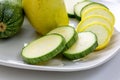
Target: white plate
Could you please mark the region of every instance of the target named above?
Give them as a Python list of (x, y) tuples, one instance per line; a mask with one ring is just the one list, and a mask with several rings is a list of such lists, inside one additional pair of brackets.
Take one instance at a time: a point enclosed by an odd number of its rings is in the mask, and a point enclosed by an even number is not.
[[(109, 46), (106, 48), (100, 51), (95, 52), (91, 54), (85, 58), (83, 59), (85, 60), (75, 61), (69, 61), (64, 59), (58, 58), (51, 60), (48, 62), (46, 62), (46, 64), (42, 66), (32, 65), (27, 64), (23, 62), (20, 54), (23, 47), (27, 43), (39, 37), (31, 26), (28, 22), (29, 21), (25, 20), (24, 24), (20, 33), (13, 37), (9, 39), (5, 40), (6, 39), (2, 40), (0, 38), (0, 65), (2, 65), (12, 67), (25, 69), (36, 70), (53, 71), (77, 71), (84, 70), (88, 69), (93, 68), (102, 64), (111, 59), (117, 52), (120, 47), (120, 37), (119, 33), (116, 33), (114, 34)], [(71, 20), (71, 25), (76, 25), (77, 23), (77, 21), (73, 20)]]

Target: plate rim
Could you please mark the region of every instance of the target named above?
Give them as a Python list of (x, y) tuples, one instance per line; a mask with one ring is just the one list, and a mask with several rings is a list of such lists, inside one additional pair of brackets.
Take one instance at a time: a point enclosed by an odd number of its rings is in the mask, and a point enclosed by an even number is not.
[(99, 62), (95, 64), (90, 65), (86, 67), (78, 67), (78, 66), (75, 68), (68, 67), (70, 68), (66, 67), (60, 66), (41, 66), (31, 65), (24, 63), (26, 64), (22, 63), (15, 63), (7, 62), (3, 60), (0, 60), (0, 65), (6, 66), (9, 67), (21, 69), (32, 70), (46, 71), (51, 71), (64, 72), (68, 72), (79, 71), (91, 69), (99, 66), (105, 63), (115, 56), (120, 49), (120, 46), (113, 51), (115, 52), (113, 52), (108, 56)]

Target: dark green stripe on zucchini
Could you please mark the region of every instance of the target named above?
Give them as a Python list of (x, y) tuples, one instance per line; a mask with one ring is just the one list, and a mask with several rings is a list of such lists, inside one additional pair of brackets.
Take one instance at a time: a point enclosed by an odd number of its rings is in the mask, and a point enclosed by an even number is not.
[(24, 17), (22, 6), (21, 0), (4, 0), (0, 1), (0, 38), (8, 38), (13, 36), (19, 32), (23, 23)]

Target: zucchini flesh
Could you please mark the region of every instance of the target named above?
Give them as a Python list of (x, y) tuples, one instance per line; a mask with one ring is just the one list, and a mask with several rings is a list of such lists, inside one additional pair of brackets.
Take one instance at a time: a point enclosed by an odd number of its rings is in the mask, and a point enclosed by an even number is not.
[(100, 3), (94, 2), (91, 3), (83, 7), (80, 14), (82, 17), (82, 13), (83, 14), (90, 9), (98, 7), (100, 7), (108, 9), (106, 6)]
[(79, 2), (85, 1), (83, 0), (64, 0), (66, 7), (67, 12), (69, 17), (74, 18), (75, 17), (74, 12), (74, 5), (78, 3)]
[(82, 58), (86, 56), (95, 50), (98, 45), (97, 40), (97, 38), (95, 34), (91, 32), (80, 32), (82, 33), (78, 33), (78, 41), (77, 39), (76, 43), (74, 43), (72, 47), (71, 47), (63, 53), (65, 57), (72, 60)]
[(109, 20), (103, 16), (97, 15), (93, 15), (91, 16), (90, 16), (84, 19), (79, 23), (77, 29), (78, 27), (78, 31), (81, 27), (82, 28), (88, 25), (89, 24), (96, 22), (102, 23), (103, 24), (107, 26), (105, 27), (109, 27), (108, 28), (111, 32), (112, 35), (113, 31), (113, 26)]
[(111, 37), (111, 33), (106, 25), (103, 24), (98, 22), (93, 23), (89, 24), (88, 25), (80, 29), (82, 30), (79, 31), (90, 31), (96, 34), (96, 35), (98, 39), (98, 47), (95, 49), (98, 50), (102, 49), (106, 47), (106, 44), (107, 46), (109, 42)]
[(89, 16), (95, 15), (99, 15), (103, 16), (108, 19), (111, 23), (113, 26), (115, 22), (115, 20), (114, 15), (111, 13), (112, 12), (107, 9), (103, 8), (98, 7), (100, 8), (93, 8), (89, 10), (86, 12), (85, 11), (85, 15), (84, 13), (82, 17), (85, 18)]
[(61, 35), (57, 34), (53, 34), (51, 35), (47, 35), (30, 43), (24, 48), (23, 48), (22, 52), (22, 56), (25, 62), (31, 64), (37, 64), (41, 62), (46, 61), (54, 57), (64, 49), (65, 45), (65, 40)]
[(61, 35), (65, 38), (66, 42), (66, 49), (67, 49), (73, 45), (77, 40), (78, 39), (78, 35), (74, 28), (70, 26), (61, 26), (63, 27), (59, 27), (55, 29), (54, 29), (47, 34), (49, 34), (56, 33)]
[(74, 13), (77, 19), (80, 20), (81, 20), (81, 15), (80, 14), (83, 7), (91, 3), (90, 1), (83, 1), (85, 2), (80, 2), (75, 5), (74, 8)]

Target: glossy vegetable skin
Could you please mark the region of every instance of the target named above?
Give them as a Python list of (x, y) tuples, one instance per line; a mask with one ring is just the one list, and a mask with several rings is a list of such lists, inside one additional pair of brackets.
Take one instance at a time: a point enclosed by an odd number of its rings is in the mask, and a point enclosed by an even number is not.
[(21, 27), (22, 24), (24, 19), (24, 15), (21, 3), (21, 0), (0, 0), (0, 38), (7, 38), (11, 37), (15, 35), (20, 31)]

